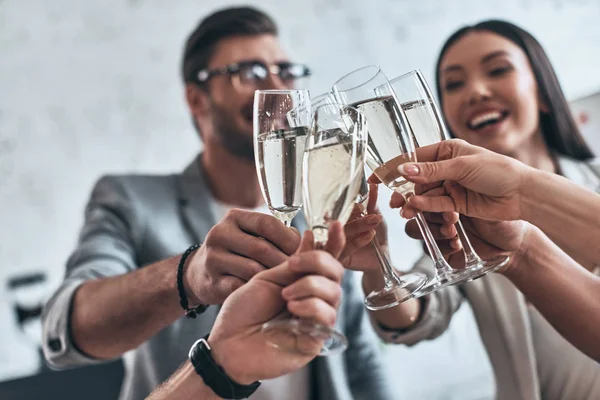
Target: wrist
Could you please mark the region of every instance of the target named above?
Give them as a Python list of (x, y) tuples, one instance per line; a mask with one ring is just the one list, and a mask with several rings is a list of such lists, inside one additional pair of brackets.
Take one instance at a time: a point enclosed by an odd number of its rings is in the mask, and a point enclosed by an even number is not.
[(239, 354), (233, 355), (228, 352), (228, 348), (232, 348), (222, 341), (216, 338), (209, 338), (207, 341), (211, 348), (211, 354), (216, 364), (221, 367), (227, 376), (232, 380), (241, 385), (249, 385), (260, 379), (254, 377), (240, 365), (240, 359)]
[(519, 189), (519, 214), (518, 219), (530, 222), (532, 213), (536, 204), (539, 208), (539, 199), (537, 199), (537, 195), (538, 191), (537, 186), (542, 178), (540, 175), (540, 171), (526, 165), (521, 172), (521, 175)]
[(184, 292), (188, 300), (189, 307), (194, 307), (203, 304), (205, 304), (199, 296), (194, 292), (192, 282), (197, 282), (198, 280), (195, 276), (197, 272), (198, 268), (195, 268), (196, 263), (197, 265), (199, 254), (203, 249), (202, 247), (196, 251), (189, 256), (183, 268), (183, 284)]
[(503, 268), (500, 272), (511, 280), (518, 279), (521, 274), (526, 273), (531, 264), (531, 260), (536, 257), (535, 253), (539, 251), (539, 235), (543, 233), (536, 227), (526, 222), (523, 223), (526, 225), (526, 231), (524, 232), (521, 244), (511, 257), (512, 259), (507, 267)]
[[(376, 311), (369, 311), (379, 325), (383, 330), (396, 331), (408, 329), (417, 322), (421, 314), (422, 308), (422, 298), (420, 299), (410, 299), (390, 308)], [(372, 291), (382, 289), (385, 284), (382, 271), (378, 269), (375, 271), (363, 273), (362, 285), (365, 295), (369, 295)]]

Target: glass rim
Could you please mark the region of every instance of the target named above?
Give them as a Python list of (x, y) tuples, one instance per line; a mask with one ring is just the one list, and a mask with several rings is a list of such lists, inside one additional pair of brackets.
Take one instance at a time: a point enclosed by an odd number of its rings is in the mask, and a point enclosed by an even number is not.
[(333, 102), (335, 103), (323, 104), (318, 106), (314, 109), (314, 113), (317, 110), (325, 107), (340, 106), (339, 109), (350, 109), (357, 112), (360, 115), (364, 117), (364, 114), (360, 110), (353, 106), (337, 102)]
[(315, 96), (311, 96), (310, 101), (311, 99), (311, 102), (320, 100), (326, 98), (330, 97), (334, 99), (335, 97), (333, 91), (327, 91), (329, 92), (324, 92), (319, 94)]
[[(342, 93), (359, 88), (367, 84), (376, 78), (378, 74), (383, 72), (380, 66), (375, 64), (369, 64), (371, 65), (364, 66), (349, 72), (344, 75), (335, 82), (333, 86), (335, 92)], [(341, 89), (339, 86), (340, 82), (349, 76), (360, 71), (369, 69), (370, 68), (375, 68), (376, 70), (372, 77), (357, 85), (350, 87)], [(384, 77), (387, 78), (384, 73)]]
[(423, 75), (421, 70), (419, 69), (415, 69), (400, 75), (391, 79), (389, 79), (389, 82), (390, 84), (398, 80), (405, 78), (409, 76), (415, 75), (420, 78), (423, 78)]
[[(318, 134), (324, 130), (328, 129), (324, 127), (314, 118), (318, 109), (325, 108), (325, 107), (329, 108), (333, 106), (340, 106), (338, 110), (348, 109), (356, 113), (359, 118), (356, 123), (364, 124), (366, 121), (366, 117), (362, 111), (352, 106), (335, 102), (337, 103), (324, 104), (317, 107), (312, 111), (313, 116), (313, 120), (310, 127), (309, 135), (314, 135)], [(339, 115), (342, 116), (341, 112)]]
[[(309, 97), (309, 104), (298, 105), (288, 112), (289, 113), (297, 112), (300, 110), (304, 110), (310, 108), (314, 110), (324, 105), (330, 105), (338, 103), (335, 98), (334, 92), (325, 92), (313, 97)], [(316, 103), (326, 99), (334, 100), (330, 103), (320, 105), (315, 108), (312, 103)]]
[(297, 93), (301, 93), (301, 92), (309, 94), (309, 90), (305, 89), (258, 89), (256, 90), (255, 91), (255, 95), (258, 94), (286, 94)]

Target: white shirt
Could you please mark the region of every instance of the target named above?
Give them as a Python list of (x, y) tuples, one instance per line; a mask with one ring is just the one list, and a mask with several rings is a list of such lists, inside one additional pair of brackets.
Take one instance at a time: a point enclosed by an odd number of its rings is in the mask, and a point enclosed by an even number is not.
[[(310, 396), (310, 382), (309, 367), (304, 367), (292, 373), (273, 379), (263, 380), (261, 385), (251, 397), (252, 400), (309, 400)], [(221, 221), (227, 212), (234, 207), (230, 205), (219, 202), (215, 200), (213, 209), (213, 213), (216, 221)], [(272, 215), (266, 204), (264, 204), (259, 207), (254, 209), (248, 209), (249, 211), (260, 212), (265, 214)]]

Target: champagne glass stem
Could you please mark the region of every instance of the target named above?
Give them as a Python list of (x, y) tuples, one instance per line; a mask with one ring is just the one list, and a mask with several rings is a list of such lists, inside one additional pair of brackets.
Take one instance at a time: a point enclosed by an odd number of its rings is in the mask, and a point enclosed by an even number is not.
[(420, 211), (416, 217), (416, 221), (423, 237), (427, 248), (431, 257), (433, 259), (437, 274), (441, 275), (452, 272), (452, 268), (447, 264), (432, 234), (422, 213)]
[(298, 211), (290, 213), (276, 212), (272, 214), (283, 223), (287, 228), (291, 227), (292, 221), (296, 215)]
[(457, 230), (459, 237), (460, 241), (462, 244), (465, 257), (465, 265), (471, 265), (478, 264), (482, 262), (482, 260), (477, 254), (473, 248), (459, 217), (457, 224)]
[(379, 244), (377, 237), (374, 237), (372, 241), (371, 240), (371, 245), (375, 253), (381, 268), (383, 274), (384, 282), (386, 287), (390, 287), (395, 284), (401, 284), (402, 282), (400, 277), (398, 276), (385, 255), (382, 251)]

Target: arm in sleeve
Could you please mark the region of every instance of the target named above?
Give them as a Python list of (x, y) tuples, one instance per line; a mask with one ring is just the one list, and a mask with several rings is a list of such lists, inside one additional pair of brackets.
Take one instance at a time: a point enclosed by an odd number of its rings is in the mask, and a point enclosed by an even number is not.
[(70, 325), (70, 317), (73, 297), (78, 288), (87, 280), (108, 277), (127, 273), (137, 268), (135, 245), (137, 237), (141, 232), (130, 198), (118, 178), (112, 177), (104, 177), (97, 182), (85, 211), (85, 220), (76, 249), (67, 262), (65, 280), (45, 306), (42, 316), (43, 331), (42, 342), (43, 353), (49, 365), (55, 368), (64, 368), (101, 362), (90, 357), (77, 349), (71, 338)]

